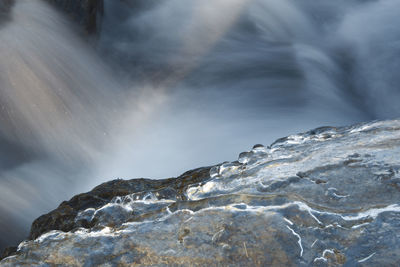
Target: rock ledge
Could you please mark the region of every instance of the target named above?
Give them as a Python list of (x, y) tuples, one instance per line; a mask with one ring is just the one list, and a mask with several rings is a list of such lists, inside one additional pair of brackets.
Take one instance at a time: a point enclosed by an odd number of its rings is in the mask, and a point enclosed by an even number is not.
[(56, 209), (34, 221), (28, 241), (21, 243), (16, 254), (1, 261), (0, 266), (90, 266), (175, 265), (218, 266), (222, 265), (255, 266), (394, 266), (400, 257), (400, 120), (392, 120), (338, 128), (325, 127), (279, 139), (268, 148), (258, 144), (251, 150), (240, 154), (238, 161), (225, 163), (189, 171), (179, 177), (162, 180), (139, 179), (110, 181), (64, 202)]

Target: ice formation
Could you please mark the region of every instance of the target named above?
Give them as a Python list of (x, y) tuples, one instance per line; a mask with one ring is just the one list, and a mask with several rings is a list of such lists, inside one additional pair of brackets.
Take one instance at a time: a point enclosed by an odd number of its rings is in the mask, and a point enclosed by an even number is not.
[(113, 266), (119, 264), (123, 266), (138, 265), (185, 265), (214, 266), (224, 264), (233, 265), (272, 266), (386, 266), (395, 264), (400, 257), (400, 120), (374, 122), (341, 128), (325, 127), (280, 139), (268, 147), (257, 145), (249, 151), (241, 153), (238, 160), (192, 171), (178, 178), (161, 181), (150, 190), (146, 187), (149, 182), (136, 180), (126, 181), (136, 186), (134, 192), (117, 195), (103, 205), (77, 210), (70, 231), (53, 230), (45, 232), (35, 239), (21, 243), (16, 254), (1, 261), (0, 266), (28, 265), (41, 266), (56, 264), (63, 266)]

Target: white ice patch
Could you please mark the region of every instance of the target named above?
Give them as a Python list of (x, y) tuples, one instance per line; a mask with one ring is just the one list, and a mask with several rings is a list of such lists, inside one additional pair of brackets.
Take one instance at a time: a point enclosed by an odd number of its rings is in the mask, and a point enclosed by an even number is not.
[(302, 210), (307, 211), (314, 220), (319, 224), (324, 224), (311, 212), (321, 213), (319, 212), (314, 210), (310, 207), (304, 203), (302, 202), (297, 201), (292, 204), (294, 204), (298, 205), (301, 211)]
[(367, 222), (368, 223), (364, 223), (357, 225), (355, 225), (350, 228), (354, 229), (357, 229), (364, 226), (371, 224)]
[(300, 257), (302, 257), (303, 253), (303, 249), (301, 241), (302, 240), (299, 234), (296, 233), (293, 229), (288, 226), (287, 227), (293, 234), (294, 235), (298, 238), (298, 242), (300, 249)]
[(317, 238), (313, 243), (312, 242), (311, 248), (315, 245), (318, 240)]
[(354, 220), (358, 220), (370, 217), (371, 218), (375, 219), (378, 215), (384, 212), (392, 211), (395, 212), (400, 212), (400, 206), (396, 204), (393, 204), (383, 208), (376, 208), (368, 210), (364, 212), (358, 213), (357, 215), (353, 216), (343, 216), (341, 217), (345, 220), (351, 221)]
[(329, 249), (325, 249), (323, 252), (321, 257), (315, 258), (313, 262), (322, 261), (327, 262), (327, 260), (326, 256), (329, 252), (329, 254), (334, 254), (334, 251)]
[(292, 223), (289, 219), (285, 218), (283, 219), (291, 225), (293, 225), (293, 221)]
[(367, 257), (358, 261), (360, 263), (364, 262), (368, 260), (376, 254), (376, 252), (373, 253)]

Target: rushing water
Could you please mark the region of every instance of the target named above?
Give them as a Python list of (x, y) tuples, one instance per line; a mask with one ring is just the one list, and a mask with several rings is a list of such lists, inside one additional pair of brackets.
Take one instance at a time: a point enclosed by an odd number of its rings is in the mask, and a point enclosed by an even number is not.
[(400, 4), (399, 0), (232, 0), (104, 1), (104, 15), (98, 36), (90, 44), (84, 41), (77, 26), (42, 0), (18, 0), (9, 8), (10, 0), (0, 0), (0, 214), (0, 247), (25, 236), (30, 222), (62, 201), (103, 181), (118, 177), (129, 178), (144, 176), (156, 178), (174, 176), (187, 169), (233, 159), (234, 155), (255, 143), (270, 143), (276, 138), (321, 125), (341, 125), (361, 121), (397, 117), (400, 113), (400, 75), (400, 31), (398, 27)]

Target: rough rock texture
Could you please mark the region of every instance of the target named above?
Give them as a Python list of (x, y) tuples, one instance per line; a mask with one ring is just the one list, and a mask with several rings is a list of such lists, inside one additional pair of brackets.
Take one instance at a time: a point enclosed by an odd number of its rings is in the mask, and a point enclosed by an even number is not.
[(93, 33), (98, 32), (100, 25), (101, 18), (103, 13), (104, 1), (102, 0), (45, 0), (52, 3), (63, 10), (69, 14), (80, 24), (84, 27), (87, 33)]
[(93, 189), (92, 191), (74, 196), (71, 200), (62, 202), (58, 208), (47, 214), (43, 215), (34, 221), (31, 228), (29, 239), (35, 239), (42, 234), (51, 230), (59, 230), (67, 232), (78, 227), (91, 227), (95, 222), (79, 221), (75, 220), (78, 213), (89, 208), (99, 208), (105, 205), (118, 196), (124, 196), (135, 193), (141, 197), (150, 192), (157, 193), (160, 197), (177, 200), (186, 200), (184, 193), (189, 185), (196, 183), (209, 178), (209, 172), (211, 167), (205, 167), (189, 171), (176, 178), (172, 178), (161, 180), (140, 179), (124, 180), (115, 180), (101, 184)]
[(280, 139), (268, 147), (257, 145), (250, 151), (241, 153), (237, 162), (228, 162), (209, 168), (201, 168), (187, 173), (178, 178), (155, 181), (142, 179), (126, 181), (118, 180), (103, 184), (88, 193), (76, 196), (69, 201), (62, 203), (58, 209), (37, 219), (32, 226), (31, 237), (37, 239), (21, 243), (15, 256), (9, 257), (0, 262), (0, 266), (117, 266), (148, 265), (165, 266), (169, 265), (218, 266), (227, 265), (252, 266), (399, 266), (400, 252), (400, 120), (393, 120), (340, 128), (326, 127)]

